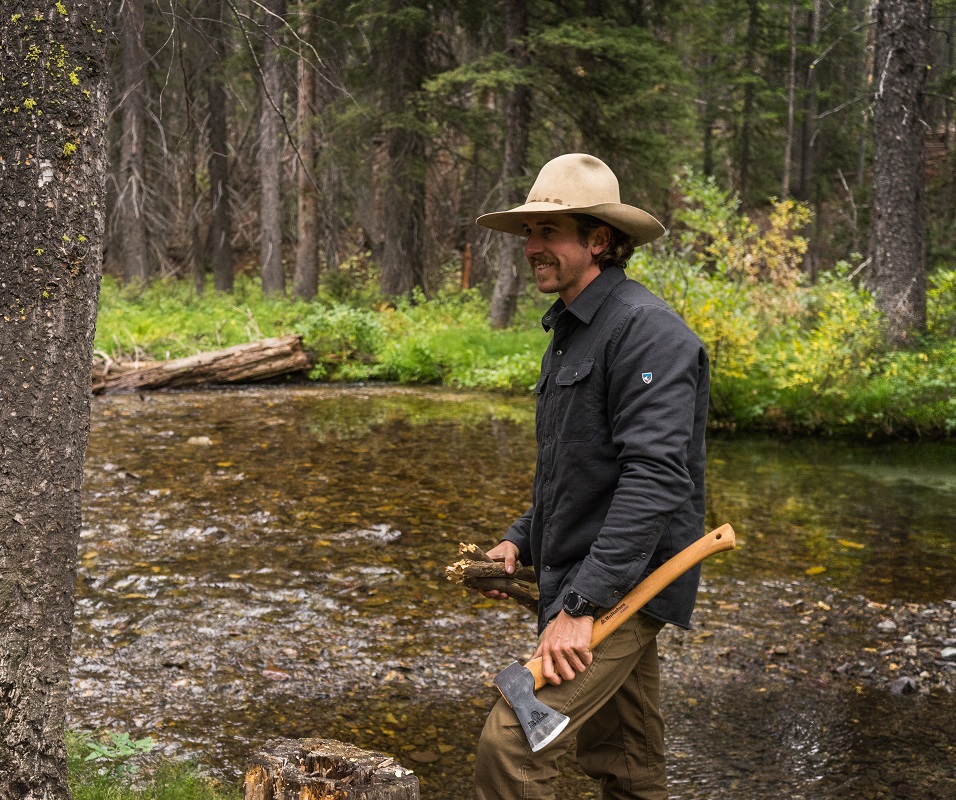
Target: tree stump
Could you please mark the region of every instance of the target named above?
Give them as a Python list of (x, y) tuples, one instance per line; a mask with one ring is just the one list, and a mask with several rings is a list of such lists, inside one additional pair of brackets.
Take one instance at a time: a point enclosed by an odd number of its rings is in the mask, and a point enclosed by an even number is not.
[(249, 761), (246, 771), (244, 800), (420, 800), (418, 777), (386, 754), (363, 750), (355, 746), (333, 740), (310, 738), (297, 740), (281, 739), (269, 741)]

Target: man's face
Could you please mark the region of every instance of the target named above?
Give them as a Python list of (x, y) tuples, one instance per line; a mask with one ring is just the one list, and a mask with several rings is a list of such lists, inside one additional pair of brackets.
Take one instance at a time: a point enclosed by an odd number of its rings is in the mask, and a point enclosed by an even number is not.
[(603, 227), (591, 232), (586, 243), (582, 243), (575, 220), (567, 214), (538, 214), (529, 216), (522, 221), (527, 237), (525, 249), (526, 257), (533, 270), (538, 290), (543, 293), (557, 293), (567, 305), (601, 272), (594, 259), (607, 245), (609, 238), (609, 230)]

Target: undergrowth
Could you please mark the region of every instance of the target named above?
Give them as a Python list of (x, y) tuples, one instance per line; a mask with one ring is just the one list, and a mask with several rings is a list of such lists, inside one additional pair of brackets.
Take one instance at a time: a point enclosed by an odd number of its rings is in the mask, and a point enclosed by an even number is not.
[(231, 789), (200, 773), (196, 766), (188, 763), (162, 761), (149, 767), (143, 765), (143, 757), (154, 747), (151, 739), (132, 740), (126, 733), (100, 732), (69, 732), (67, 736), (69, 783), (74, 800), (239, 800), (241, 792), (238, 788)]
[[(669, 302), (704, 341), (712, 361), (711, 419), (715, 425), (740, 430), (769, 430), (818, 435), (951, 437), (956, 428), (956, 270), (938, 270), (931, 276), (928, 297), (929, 333), (911, 350), (897, 353), (885, 347), (880, 316), (870, 295), (859, 284), (854, 263), (841, 262), (810, 285), (798, 267), (807, 244), (799, 234), (810, 218), (806, 208), (791, 201), (774, 204), (759, 225), (741, 213), (734, 196), (688, 173), (677, 184), (683, 199), (669, 237), (636, 252), (629, 273)], [(524, 393), (534, 385), (546, 339), (539, 320), (551, 300), (529, 292), (520, 299), (518, 320), (510, 330), (495, 330), (488, 324), (488, 302), (476, 291), (444, 290), (426, 299), (421, 293), (398, 301), (386, 301), (366, 282), (348, 291), (343, 280), (329, 281), (314, 301), (263, 296), (256, 280), (240, 277), (233, 295), (196, 294), (186, 281), (161, 280), (136, 293), (104, 278), (96, 338), (96, 350), (112, 358), (173, 358), (286, 333), (298, 333), (315, 361), (310, 378), (321, 381), (385, 381)]]

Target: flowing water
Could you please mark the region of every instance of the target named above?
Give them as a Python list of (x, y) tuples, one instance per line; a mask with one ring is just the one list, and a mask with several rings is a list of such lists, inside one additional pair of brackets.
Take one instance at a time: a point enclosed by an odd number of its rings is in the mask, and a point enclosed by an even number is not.
[[(95, 399), (85, 485), (70, 723), (74, 729), (106, 728), (154, 738), (162, 755), (194, 759), (229, 783), (240, 783), (246, 757), (271, 738), (325, 737), (388, 753), (418, 774), (425, 800), (469, 797), (473, 751), (486, 712), (497, 697), (491, 678), (511, 661), (531, 654), (534, 624), (527, 610), (489, 601), (444, 580), (444, 567), (456, 560), (459, 541), (490, 546), (527, 504), (535, 456), (531, 399), (390, 387), (265, 387), (245, 390), (147, 394)], [(739, 549), (708, 560), (694, 631), (665, 630), (661, 645), (672, 798), (956, 798), (956, 667), (942, 652), (956, 641), (953, 614), (956, 596), (956, 447), (948, 443), (877, 446), (714, 436), (709, 440), (709, 527), (730, 521), (737, 530)], [(559, 797), (598, 797), (593, 784), (566, 762)]]

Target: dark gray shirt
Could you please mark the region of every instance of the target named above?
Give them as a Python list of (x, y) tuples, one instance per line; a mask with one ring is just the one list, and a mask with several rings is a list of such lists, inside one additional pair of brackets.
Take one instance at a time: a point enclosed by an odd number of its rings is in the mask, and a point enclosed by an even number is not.
[[(705, 433), (709, 393), (709, 366), (705, 348), (676, 312), (619, 268), (606, 268), (568, 307), (559, 299), (543, 318), (544, 328), (555, 332), (542, 361), (541, 375), (535, 389), (537, 456), (531, 508), (511, 526), (505, 537), (517, 545), (523, 563), (533, 563), (539, 576), (539, 630), (560, 611), (564, 594), (572, 589), (603, 609), (614, 605), (647, 574), (703, 534), (705, 495)], [(688, 628), (701, 572), (697, 567), (684, 574), (644, 607), (644, 614)]]

